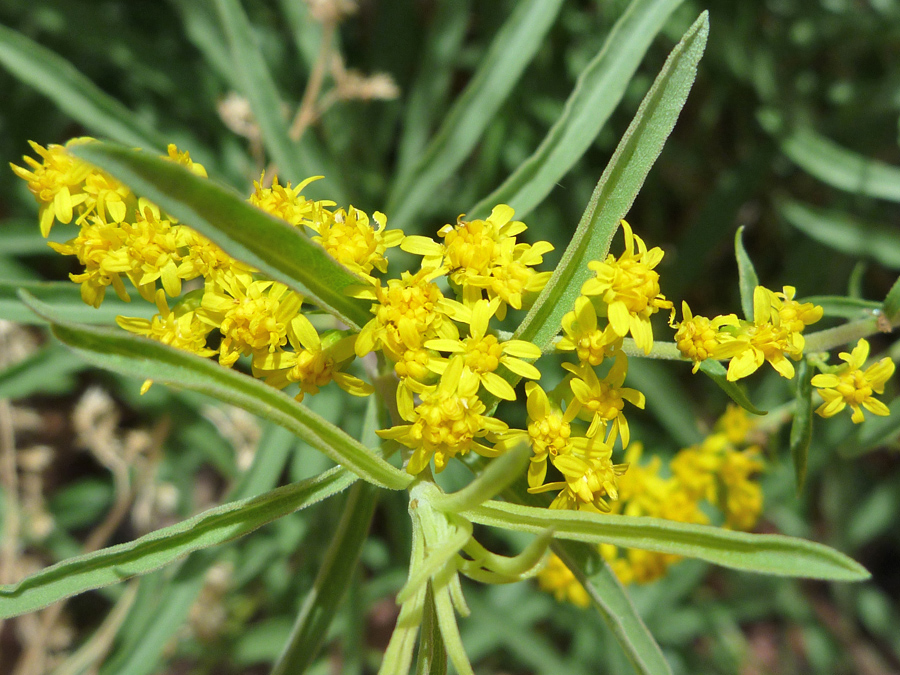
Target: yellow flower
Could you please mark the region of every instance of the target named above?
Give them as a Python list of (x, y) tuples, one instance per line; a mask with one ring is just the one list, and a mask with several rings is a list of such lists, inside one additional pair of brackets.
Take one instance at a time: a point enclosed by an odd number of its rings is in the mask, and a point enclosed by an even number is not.
[(318, 218), (305, 224), (318, 234), (311, 238), (323, 247), (329, 254), (355, 273), (368, 276), (374, 267), (381, 273), (386, 272), (388, 262), (384, 255), (387, 248), (399, 246), (405, 236), (400, 229), (386, 230), (387, 219), (383, 213), (375, 211), (373, 218), (378, 227), (371, 226), (368, 215), (362, 211), (351, 206), (347, 211), (341, 209), (333, 213), (322, 209)]
[(132, 333), (154, 339), (167, 345), (191, 352), (203, 357), (215, 355), (215, 350), (208, 348), (206, 342), (208, 334), (213, 328), (198, 318), (194, 309), (190, 309), (189, 303), (179, 303), (172, 311), (168, 306), (165, 292), (161, 289), (156, 292), (155, 300), (159, 313), (150, 319), (135, 318), (116, 316), (116, 322), (120, 327)]
[(189, 228), (185, 228), (186, 246), (179, 270), (179, 276), (185, 280), (202, 277), (209, 282), (217, 283), (223, 279), (229, 279), (233, 282), (235, 277), (240, 277), (245, 284), (250, 282), (256, 269), (233, 258), (220, 247), (204, 236)]
[(524, 293), (538, 293), (550, 278), (551, 273), (537, 273), (531, 268), (543, 261), (543, 254), (553, 250), (552, 244), (542, 241), (534, 244), (516, 243), (516, 236), (528, 228), (520, 221), (513, 221), (514, 209), (503, 204), (495, 207), (488, 219), (465, 221), (461, 215), (455, 226), (445, 225), (437, 234), (445, 240), (442, 245), (425, 236), (407, 236), (401, 245), (402, 250), (423, 256), (423, 268), (434, 270), (441, 268), (447, 270), (451, 282), (459, 292), (465, 304), (472, 305), (487, 294), (488, 300), (498, 296), (502, 301), (496, 314), (501, 320), (505, 317), (507, 305), (521, 310)]
[(564, 482), (554, 482), (527, 489), (531, 493), (537, 493), (553, 490), (561, 490), (550, 506), (551, 509), (583, 510), (597, 512), (610, 512), (610, 507), (606, 497), (612, 500), (618, 499), (617, 478), (626, 472), (628, 464), (614, 465), (611, 460), (612, 446), (591, 438), (583, 451), (557, 455), (552, 461), (554, 465), (564, 477)]
[(252, 369), (254, 377), (263, 377), (267, 383), (280, 389), (297, 382), (301, 391), (295, 398), (301, 402), (306, 394), (316, 395), (320, 388), (333, 381), (346, 391), (357, 396), (367, 396), (375, 390), (361, 379), (342, 371), (355, 357), (354, 349), (355, 335), (345, 335), (338, 331), (332, 331), (321, 337), (306, 316), (298, 313), (290, 322), (287, 333), (288, 339), (294, 351), (258, 352), (254, 354)]
[(758, 285), (754, 291), (754, 323), (731, 332), (739, 343), (744, 343), (742, 348), (730, 361), (727, 376), (728, 381), (735, 381), (753, 373), (767, 360), (781, 376), (791, 379), (794, 375), (794, 367), (787, 357), (797, 360), (801, 358), (805, 341), (800, 333), (806, 326), (819, 320), (823, 313), (823, 309), (808, 303), (801, 304), (793, 300), (795, 288), (786, 286), (782, 293), (777, 293)]
[(271, 187), (263, 188), (265, 173), (254, 184), (254, 192), (247, 201), (273, 216), (279, 218), (296, 227), (309, 224), (319, 218), (325, 206), (333, 206), (334, 202), (307, 200), (301, 193), (303, 189), (313, 181), (321, 179), (323, 176), (313, 176), (302, 181), (294, 188), (289, 182), (285, 187), (279, 184), (277, 176), (273, 179)]
[(886, 382), (894, 373), (895, 365), (889, 357), (885, 357), (862, 371), (863, 366), (868, 357), (870, 347), (866, 339), (860, 339), (850, 354), (843, 352), (838, 355), (845, 363), (835, 373), (819, 374), (812, 378), (812, 385), (817, 387), (824, 401), (815, 412), (823, 417), (832, 417), (849, 405), (852, 411), (852, 421), (857, 424), (864, 421), (863, 407), (876, 415), (887, 416), (890, 412), (889, 408), (882, 402), (874, 398), (873, 394), (882, 394)]
[(283, 284), (270, 281), (250, 281), (237, 277), (233, 279), (223, 279), (217, 284), (207, 282), (198, 315), (205, 322), (219, 329), (223, 336), (219, 351), (219, 363), (228, 367), (232, 366), (241, 355), (273, 353), (287, 343), (287, 334), (290, 323), (299, 313), (303, 298)]
[(643, 240), (633, 233), (629, 224), (622, 219), (621, 223), (625, 238), (625, 251), (617, 260), (611, 253), (605, 261), (593, 261), (588, 264), (588, 268), (596, 272), (596, 278), (589, 280), (582, 285), (582, 295), (597, 296), (607, 305), (607, 317), (616, 335), (623, 337), (630, 332), (637, 346), (649, 354), (653, 344), (653, 337), (650, 316), (661, 309), (671, 309), (673, 304), (660, 293), (659, 274), (653, 270), (663, 258), (664, 252), (658, 247), (648, 250)]
[(605, 442), (613, 445), (617, 437), (621, 436), (623, 448), (628, 446), (630, 436), (628, 424), (623, 411), (625, 400), (643, 410), (645, 403), (645, 396), (640, 391), (623, 386), (627, 371), (627, 357), (620, 350), (616, 354), (614, 364), (604, 379), (600, 381), (592, 367), (588, 366), (577, 367), (571, 364), (563, 364), (564, 368), (576, 376), (569, 382), (575, 398), (572, 405), (579, 409), (578, 415), (585, 415), (592, 421), (586, 436), (593, 437), (602, 429), (605, 433), (608, 423), (613, 423)]
[(506, 430), (506, 424), (496, 418), (485, 416), (486, 407), (477, 397), (479, 381), (475, 374), (464, 369), (464, 358), (458, 357), (451, 360), (438, 385), (429, 392), (422, 394), (422, 401), (406, 419), (410, 424), (398, 426), (376, 432), (383, 438), (396, 440), (414, 450), (406, 469), (412, 475), (420, 473), (428, 464), (433, 456), (438, 473), (445, 468), (450, 458), (465, 454), (471, 449), (483, 456), (496, 456), (501, 452), (485, 445), (477, 439)]
[(187, 168), (193, 173), (204, 178), (208, 177), (207, 171), (203, 165), (195, 162), (192, 160), (188, 151), (179, 151), (175, 144), (168, 144), (167, 149), (167, 155), (165, 158)]
[(424, 269), (414, 274), (403, 272), (400, 279), (390, 279), (385, 286), (377, 279), (373, 285), (354, 288), (351, 295), (358, 298), (374, 300), (371, 311), (375, 316), (361, 329), (356, 344), (356, 354), (360, 357), (376, 349), (384, 349), (393, 362), (399, 361), (407, 350), (420, 348), (424, 340), (435, 337), (457, 340), (459, 336), (457, 328), (450, 318), (455, 311), (454, 306), (447, 302), (437, 285), (431, 280), (433, 273)]
[(718, 359), (729, 358), (740, 351), (745, 344), (737, 340), (729, 332), (720, 330), (724, 326), (738, 327), (740, 324), (737, 316), (733, 314), (718, 316), (711, 320), (706, 317), (693, 315), (687, 303), (682, 301), (683, 320), (677, 326), (675, 341), (679, 350), (685, 358), (691, 359), (694, 363), (692, 372), (696, 373), (700, 366), (701, 362), (709, 358)]
[(564, 334), (557, 344), (557, 349), (561, 351), (575, 351), (579, 361), (595, 366), (600, 365), (604, 359), (613, 355), (617, 349), (621, 348), (623, 338), (616, 334), (610, 324), (601, 330), (598, 326), (596, 310), (588, 296), (579, 296), (575, 302), (574, 310), (564, 315), (561, 322)]
[[(512, 372), (526, 378), (539, 379), (541, 375), (539, 370), (534, 366), (520, 359), (538, 359), (541, 355), (540, 348), (529, 342), (518, 340), (499, 341), (496, 336), (487, 333), (490, 320), (499, 307), (500, 301), (497, 297), (490, 301), (480, 300), (469, 311), (464, 305), (458, 308), (457, 319), (470, 324), (470, 336), (462, 340), (435, 339), (427, 341), (424, 346), (429, 349), (454, 354), (463, 354), (466, 368), (476, 374), (484, 388), (501, 399), (515, 400), (516, 396), (513, 387), (495, 371), (502, 364)], [(440, 368), (445, 367), (445, 360)]]
[(22, 157), (30, 169), (10, 164), (14, 173), (28, 183), (28, 188), (32, 193), (40, 206), (39, 221), (42, 236), (47, 237), (54, 222), (58, 221), (65, 224), (71, 222), (74, 214), (74, 209), (84, 202), (86, 196), (82, 189), (85, 178), (95, 170), (90, 165), (66, 153), (66, 147), (93, 141), (89, 138), (77, 138), (69, 141), (66, 146), (50, 145), (46, 148), (32, 141), (28, 141), (33, 150), (42, 158), (42, 163), (28, 156)]
[(104, 222), (113, 223), (121, 223), (127, 218), (129, 207), (134, 205), (134, 196), (126, 186), (104, 173), (94, 170), (86, 176), (82, 186), (83, 194), (83, 200), (80, 206), (81, 214), (77, 220), (78, 224), (82, 224), (89, 215), (95, 215)]
[(754, 527), (762, 510), (763, 502), (761, 486), (751, 478), (765, 467), (759, 456), (756, 448), (739, 451), (729, 447), (724, 454), (719, 471), (719, 476), (725, 491), (721, 506), (726, 516), (726, 527), (747, 531)]
[(746, 442), (749, 433), (753, 426), (749, 416), (744, 408), (735, 404), (729, 403), (725, 412), (716, 423), (716, 428), (720, 430), (732, 444), (738, 445)]
[(568, 601), (579, 607), (585, 608), (589, 606), (590, 600), (588, 593), (574, 575), (558, 556), (551, 554), (546, 566), (537, 576), (538, 582), (541, 589), (554, 595), (557, 601)]
[(171, 298), (181, 294), (181, 284), (184, 277), (190, 278), (190, 271), (181, 265), (181, 252), (190, 244), (191, 239), (186, 227), (175, 224), (161, 216), (157, 206), (142, 199), (139, 202), (134, 222), (121, 224), (122, 229), (126, 234), (127, 255), (132, 265), (128, 275), (134, 285), (146, 300), (153, 301), (156, 290), (156, 281), (160, 280), (165, 291)]

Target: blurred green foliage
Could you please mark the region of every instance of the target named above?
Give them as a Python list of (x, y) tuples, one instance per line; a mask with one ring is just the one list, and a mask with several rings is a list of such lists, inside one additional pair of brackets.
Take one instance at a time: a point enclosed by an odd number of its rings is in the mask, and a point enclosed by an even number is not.
[[(686, 0), (666, 22), (608, 123), (556, 189), (527, 218), (530, 235), (564, 250), (600, 174), (665, 56), (701, 10), (709, 10), (712, 32), (686, 109), (627, 218), (644, 239), (667, 250), (661, 272), (663, 293), (707, 315), (738, 311), (740, 296), (733, 242), (738, 225), (762, 285), (795, 285), (799, 296), (847, 295), (879, 302), (889, 293), (900, 265), (900, 64), (900, 4), (894, 0), (771, 0), (749, 3)], [(766, 513), (760, 529), (816, 539), (854, 556), (874, 574), (871, 582), (851, 587), (737, 574), (691, 561), (674, 567), (665, 580), (631, 593), (676, 673), (886, 673), (900, 670), (900, 582), (895, 563), (900, 550), (900, 473), (896, 456), (900, 405), (891, 417), (853, 429), (847, 418), (815, 423), (805, 490), (796, 496), (787, 426), (771, 436), (764, 487)], [(217, 179), (247, 192), (260, 171), (246, 141), (226, 128), (217, 108), (239, 86), (212, 3), (189, 0), (43, 0), (39, 3), (0, 0), (0, 22), (55, 52), (136, 115), (142, 126), (189, 151)], [(261, 673), (279, 654), (340, 513), (327, 501), (230, 544), (194, 555), (183, 565), (144, 577), (102, 672)], [(332, 171), (325, 179), (363, 210), (385, 209), (395, 177), (410, 172), (517, 2), (371, 0), (339, 27), (338, 40), (347, 66), (365, 73), (387, 72), (400, 88), (399, 100), (339, 102), (308, 134), (304, 142)], [(490, 193), (533, 152), (560, 114), (577, 78), (628, 4), (620, 0), (564, 2), (544, 40), (458, 170), (436, 188), (407, 228), (430, 234)], [(231, 443), (212, 428), (201, 397), (155, 387), (143, 398), (131, 380), (88, 370), (49, 344), (39, 356), (0, 374), (0, 392), (40, 411), (68, 408), (92, 382), (109, 387), (135, 427), (166, 417), (170, 426), (155, 480), (175, 486), (178, 519), (196, 512), (198, 475), (228, 485), (240, 475)], [(629, 673), (630, 667), (595, 613), (560, 604), (526, 584), (487, 588), (469, 584), (466, 589), (473, 613), (461, 623), (471, 659), (480, 672)], [(374, 535), (363, 548), (363, 567), (330, 633), (336, 640), (309, 672), (372, 672), (395, 617), (391, 594), (402, 586), (408, 557), (404, 495), (390, 493), (378, 506)], [(639, 363), (629, 375), (647, 393), (647, 411), (632, 422), (632, 435), (664, 455), (697, 438), (725, 407), (722, 391), (681, 364)], [(300, 0), (242, 2), (281, 97), (293, 108), (301, 97), (322, 37)], [(29, 545), (48, 563), (71, 555), (84, 533), (112, 505), (112, 481), (99, 465), (74, 454), (69, 447), (47, 503), (57, 529)], [(69, 268), (40, 244), (34, 203), (21, 181), (6, 170), (0, 173), (0, 279), (16, 282), (63, 279)], [(27, 83), (0, 69), (0, 155), (12, 162), (29, 151), (27, 140), (58, 144), (87, 130)], [(266, 428), (259, 452), (269, 455), (256, 490), (314, 475), (328, 462), (278, 431)], [(207, 601), (224, 613), (214, 630), (179, 632), (214, 562), (229, 568), (227, 591)], [(73, 600), (69, 608), (77, 645), (91, 634), (123, 589), (114, 587)], [(325, 393), (309, 405), (352, 433), (361, 416), (360, 403)], [(788, 383), (769, 371), (750, 381), (750, 399), (766, 410), (792, 397)], [(495, 547), (515, 549), (519, 542), (510, 534)], [(114, 541), (126, 541), (136, 534), (124, 527)], [(889, 344), (875, 338), (873, 354)]]

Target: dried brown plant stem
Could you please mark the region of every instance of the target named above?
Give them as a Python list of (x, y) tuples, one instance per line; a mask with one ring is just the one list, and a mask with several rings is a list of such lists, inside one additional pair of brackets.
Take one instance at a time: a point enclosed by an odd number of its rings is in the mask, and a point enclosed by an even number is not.
[(336, 21), (327, 21), (322, 24), (323, 30), (320, 48), (298, 110), (290, 126), (289, 135), (292, 140), (299, 141), (308, 127), (318, 118), (318, 100), (327, 70), (332, 59), (332, 52), (336, 27)]
[[(125, 460), (107, 466), (113, 474), (116, 490), (116, 497), (114, 505), (105, 518), (89, 535), (84, 546), (84, 555), (93, 552), (104, 546), (128, 514), (138, 492), (152, 477), (155, 472), (163, 442), (168, 432), (169, 424), (164, 420), (153, 431), (153, 441), (149, 454), (148, 461), (139, 467), (137, 478), (132, 482), (129, 473), (129, 465)], [(38, 630), (17, 663), (12, 675), (42, 675), (46, 670), (45, 666), (48, 641), (67, 601), (62, 600), (44, 609), (42, 613)]]
[[(15, 438), (10, 401), (6, 399), (0, 399), (0, 480), (4, 495), (4, 513), (2, 535), (2, 542), (0, 542), (0, 584), (9, 584), (17, 580), (18, 574), (17, 569), (20, 523), (20, 513), (18, 495), (19, 490), (15, 446)], [(2, 632), (4, 620), (0, 619), (0, 632)]]

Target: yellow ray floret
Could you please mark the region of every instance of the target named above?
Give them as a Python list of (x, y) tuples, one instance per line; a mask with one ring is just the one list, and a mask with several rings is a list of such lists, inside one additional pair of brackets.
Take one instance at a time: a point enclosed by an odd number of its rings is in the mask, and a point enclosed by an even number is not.
[(821, 417), (832, 417), (849, 405), (853, 412), (852, 421), (857, 424), (864, 421), (863, 407), (878, 416), (887, 416), (890, 412), (889, 408), (882, 402), (875, 398), (873, 394), (882, 394), (887, 380), (894, 374), (895, 364), (888, 356), (862, 370), (869, 353), (869, 344), (865, 339), (861, 339), (850, 353), (842, 352), (838, 357), (847, 362), (834, 373), (818, 374), (812, 378), (812, 385), (817, 388), (824, 401), (816, 411)]

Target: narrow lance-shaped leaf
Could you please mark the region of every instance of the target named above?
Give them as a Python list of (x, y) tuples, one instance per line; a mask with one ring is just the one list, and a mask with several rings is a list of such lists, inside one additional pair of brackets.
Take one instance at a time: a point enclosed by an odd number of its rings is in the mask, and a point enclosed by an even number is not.
[[(555, 541), (552, 548), (584, 587), (596, 608), (622, 648), (636, 671), (642, 675), (671, 675), (671, 670), (657, 642), (641, 618), (627, 593), (606, 562), (599, 558), (596, 548), (579, 542), (565, 541)], [(585, 563), (589, 561), (593, 563), (590, 573)]]
[(547, 528), (552, 528), (556, 537), (595, 544), (608, 543), (621, 547), (634, 548), (696, 558), (731, 568), (775, 575), (847, 581), (866, 580), (870, 575), (862, 566), (838, 551), (817, 543), (787, 536), (751, 534), (718, 527), (677, 522), (653, 518), (545, 509), (493, 501), (460, 514), (475, 523), (537, 534)]
[(895, 270), (900, 270), (900, 232), (896, 227), (879, 223), (861, 221), (847, 214), (834, 210), (817, 208), (797, 201), (789, 200), (779, 205), (779, 212), (789, 223), (813, 239), (833, 249), (850, 256), (863, 256), (874, 259), (883, 265)]
[(356, 568), (362, 548), (368, 533), (377, 498), (377, 487), (363, 483), (358, 483), (351, 489), (344, 507), (344, 513), (313, 584), (300, 610), (287, 645), (270, 672), (273, 675), (286, 675), (304, 672), (314, 659), (325, 640), (325, 635), (350, 583), (350, 578)]
[(779, 115), (771, 111), (763, 111), (758, 118), (765, 129), (778, 138), (782, 151), (793, 161), (810, 174), (831, 186), (851, 193), (900, 202), (900, 168), (866, 157), (841, 146), (807, 126), (799, 126), (785, 131)]
[(282, 487), (255, 498), (226, 504), (207, 511), (186, 521), (151, 533), (132, 542), (111, 547), (53, 565), (15, 584), (0, 587), (0, 617), (8, 617), (32, 611), (63, 598), (149, 572), (174, 561), (193, 551), (223, 543), (246, 534), (271, 521), (322, 500), (344, 489), (357, 478), (343, 468), (337, 467), (313, 479)]
[(824, 316), (851, 319), (858, 319), (870, 317), (876, 312), (883, 309), (883, 303), (844, 296), (809, 296), (797, 300), (802, 303), (809, 302), (823, 307)]
[[(123, 331), (101, 329), (54, 321), (53, 332), (56, 337), (93, 365), (138, 378), (143, 378), (206, 394), (241, 408), (286, 428), (317, 450), (369, 482), (392, 489), (404, 489), (413, 478), (392, 466), (354, 439), (281, 391), (267, 385), (261, 381), (192, 354), (148, 339), (136, 337)], [(55, 319), (46, 306), (23, 294), (32, 307), (49, 319)]]
[(795, 398), (794, 416), (790, 433), (790, 450), (794, 466), (797, 492), (801, 492), (806, 478), (809, 447), (812, 435), (812, 389), (811, 380), (813, 375), (807, 359), (802, 359), (798, 365), (796, 377), (797, 387)]
[(344, 291), (348, 286), (360, 283), (360, 279), (352, 274), (301, 231), (271, 216), (247, 202), (235, 192), (194, 174), (176, 163), (114, 145), (91, 143), (72, 148), (72, 153), (106, 171), (130, 187), (134, 192), (151, 200), (163, 210), (217, 243), (229, 254), (298, 290), (312, 301), (350, 326), (358, 329), (369, 317), (366, 304), (347, 296)]
[(544, 36), (552, 25), (562, 4), (562, 0), (520, 0), (492, 43), (478, 70), (464, 91), (455, 102), (413, 171), (408, 172), (405, 180), (396, 184), (389, 200), (387, 211), (396, 227), (405, 230), (420, 210), (434, 195), (443, 182), (450, 178), (472, 151), (487, 127), (542, 44)]
[(542, 201), (590, 146), (621, 100), (647, 50), (673, 11), (684, 0), (634, 0), (615, 24), (597, 54), (581, 73), (562, 113), (533, 154), (520, 165), (506, 181), (471, 209), (470, 216), (484, 218), (495, 204), (504, 203), (515, 209), (518, 218), (522, 218)]
[(758, 277), (752, 262), (743, 245), (742, 238), (744, 227), (740, 226), (737, 231), (734, 239), (735, 252), (739, 274), (739, 286), (742, 309), (745, 319), (752, 322), (754, 318), (754, 304), (753, 300), (755, 288), (759, 285)]
[(85, 304), (81, 297), (79, 286), (69, 281), (61, 282), (38, 282), (0, 281), (0, 319), (28, 324), (47, 324), (46, 320), (32, 311), (18, 296), (18, 291), (23, 289), (52, 308), (54, 316), (66, 321), (94, 324), (113, 324), (117, 315), (125, 315), (150, 319), (158, 310), (152, 304), (141, 302), (125, 303), (113, 294), (109, 294), (99, 309)]
[(889, 321), (893, 321), (900, 310), (900, 278), (899, 276), (892, 286), (883, 303), (882, 307), (884, 314)]
[(746, 410), (756, 415), (765, 415), (767, 412), (756, 407), (750, 400), (745, 391), (739, 383), (727, 380), (727, 370), (720, 362), (710, 359), (702, 361), (699, 369), (711, 379), (736, 403)]
[(73, 66), (70, 62), (12, 29), (0, 25), (0, 63), (14, 76), (49, 98), (62, 110), (95, 134), (110, 138), (126, 145), (134, 145), (162, 151), (167, 145), (156, 132), (145, 125), (136, 114), (129, 110), (121, 103), (104, 92)]
[(582, 285), (592, 274), (586, 264), (591, 260), (602, 260), (606, 256), (611, 241), (621, 219), (631, 206), (673, 127), (688, 95), (696, 74), (697, 65), (704, 51), (708, 32), (708, 16), (704, 11), (673, 50), (640, 107), (599, 181), (575, 233), (551, 279), (515, 333), (516, 338), (532, 341), (543, 349), (547, 347), (560, 329), (562, 316), (573, 308)]

